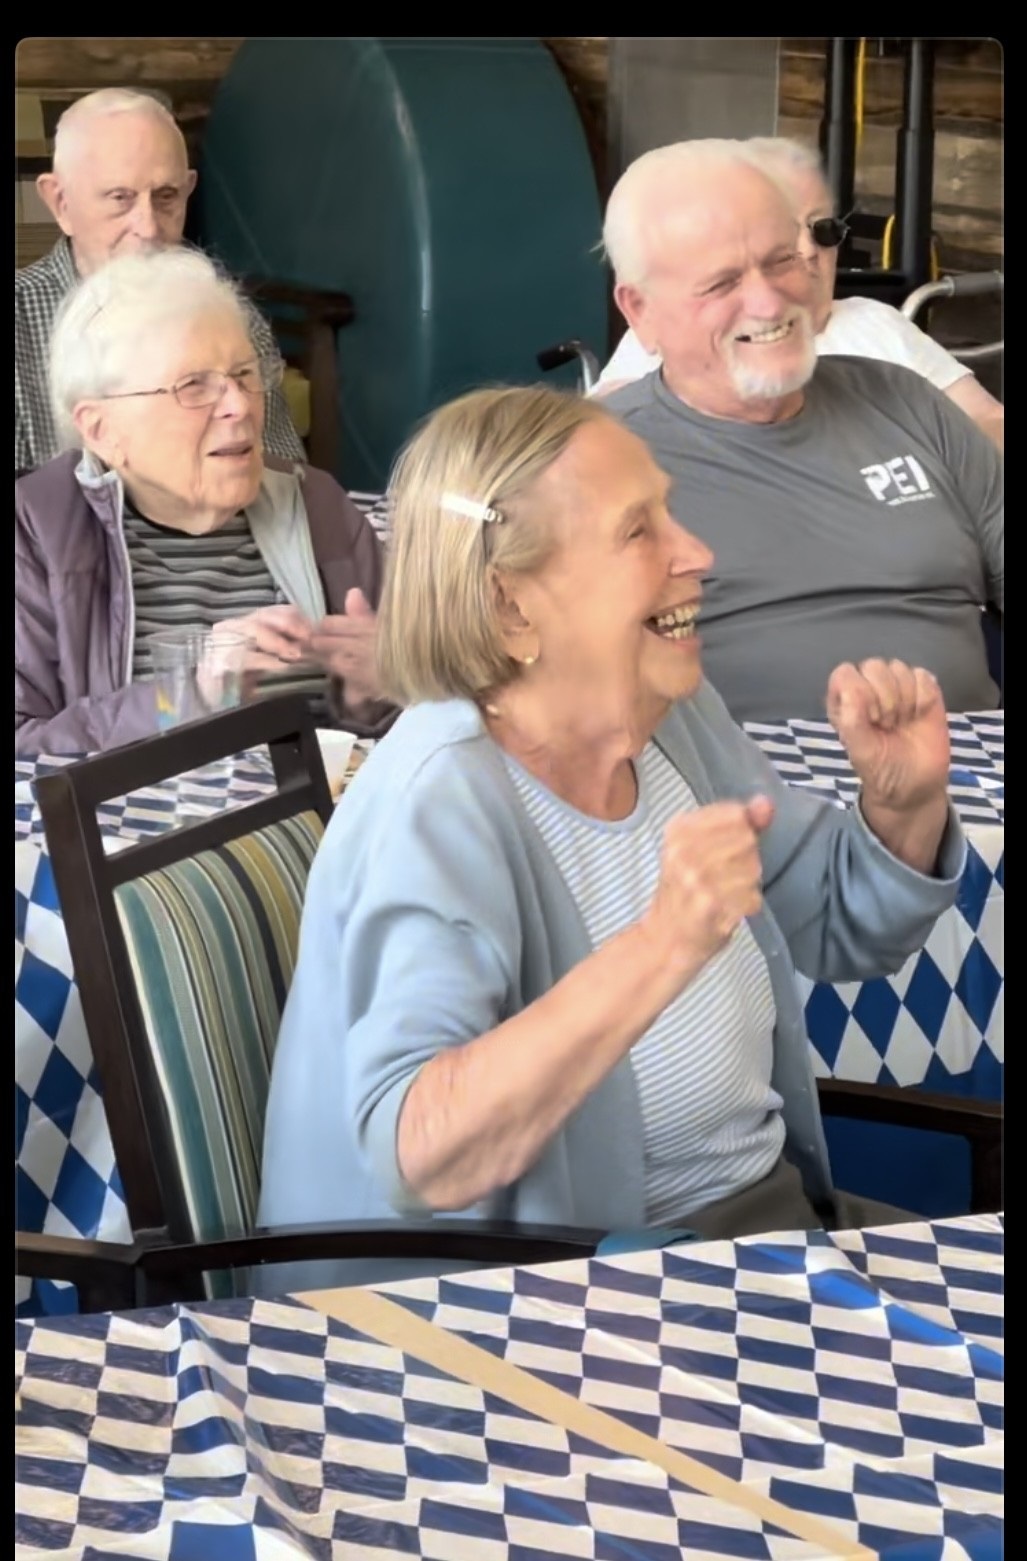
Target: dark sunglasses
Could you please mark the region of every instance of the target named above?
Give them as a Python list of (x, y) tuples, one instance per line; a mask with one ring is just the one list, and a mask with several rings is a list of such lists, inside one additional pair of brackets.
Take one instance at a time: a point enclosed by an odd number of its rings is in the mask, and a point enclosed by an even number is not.
[(828, 217), (815, 220), (806, 224), (816, 246), (828, 249), (838, 248), (845, 240), (850, 230), (846, 221), (836, 217)]

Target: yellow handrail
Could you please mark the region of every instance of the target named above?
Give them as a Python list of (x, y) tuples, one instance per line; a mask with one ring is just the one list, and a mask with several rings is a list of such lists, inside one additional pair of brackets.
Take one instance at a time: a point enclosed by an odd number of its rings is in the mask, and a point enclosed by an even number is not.
[(861, 146), (863, 134), (864, 106), (864, 90), (866, 59), (866, 39), (861, 38), (858, 43), (855, 88), (855, 133), (857, 154)]
[(882, 244), (881, 261), (882, 269), (887, 270), (891, 268), (891, 245), (895, 222), (895, 215), (893, 212), (887, 219), (882, 238)]
[[(893, 213), (887, 218), (882, 238), (881, 266), (883, 270), (889, 270), (891, 266), (891, 248), (895, 222), (895, 214)], [(935, 282), (941, 275), (940, 260), (936, 236), (932, 234), (930, 252), (930, 279)]]

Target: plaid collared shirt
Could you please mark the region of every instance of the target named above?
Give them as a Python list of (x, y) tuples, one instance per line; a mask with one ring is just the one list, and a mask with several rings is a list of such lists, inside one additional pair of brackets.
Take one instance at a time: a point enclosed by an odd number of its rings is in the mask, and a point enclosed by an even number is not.
[[(57, 311), (65, 296), (78, 281), (69, 240), (63, 235), (48, 255), (15, 273), (16, 303), (15, 326), (15, 473), (35, 469), (60, 452), (48, 391), (47, 374), (50, 339)], [(306, 454), (293, 425), (280, 388), (267, 396), (264, 441), (268, 453), (283, 459), (306, 461)], [(251, 339), (258, 355), (273, 354), (278, 350), (268, 323), (252, 305), (248, 305)]]

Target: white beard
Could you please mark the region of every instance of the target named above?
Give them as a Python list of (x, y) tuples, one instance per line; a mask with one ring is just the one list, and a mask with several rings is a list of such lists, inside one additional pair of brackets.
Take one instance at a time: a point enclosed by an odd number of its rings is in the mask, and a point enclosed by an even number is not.
[(733, 354), (729, 355), (727, 365), (733, 388), (740, 399), (745, 401), (774, 400), (791, 394), (805, 386), (812, 376), (816, 366), (817, 356), (810, 318), (805, 310), (797, 317), (795, 331), (800, 334), (803, 351), (801, 361), (787, 373), (776, 370), (764, 370), (740, 363)]

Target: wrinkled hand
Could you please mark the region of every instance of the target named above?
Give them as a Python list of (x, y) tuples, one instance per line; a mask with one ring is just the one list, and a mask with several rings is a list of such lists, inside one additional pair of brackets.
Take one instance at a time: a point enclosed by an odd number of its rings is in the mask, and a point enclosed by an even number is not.
[(214, 637), (221, 631), (244, 634), (252, 642), (247, 664), (251, 670), (283, 670), (282, 665), (309, 659), (312, 626), (303, 613), (294, 605), (277, 605), (258, 609), (244, 617), (225, 620), (215, 626)]
[(665, 832), (660, 878), (654, 898), (642, 925), (659, 938), (665, 955), (676, 967), (686, 985), (729, 940), (743, 919), (760, 912), (762, 867), (758, 844), (759, 835), (770, 825), (774, 815), (773, 804), (762, 795), (746, 803), (718, 802), (672, 819)]
[(246, 616), (222, 620), (213, 627), (208, 655), (197, 671), (197, 687), (204, 702), (210, 710), (231, 706), (251, 697), (257, 689), (262, 674), (281, 672), (309, 655), (310, 625), (300, 610), (290, 604), (257, 609)]
[(898, 812), (914, 812), (946, 795), (950, 757), (950, 741), (946, 712), (939, 687), (933, 675), (921, 668), (911, 668), (902, 662), (872, 659), (855, 666), (845, 663), (834, 670), (828, 684), (827, 713), (862, 784), (864, 806)]
[(359, 589), (352, 589), (346, 594), (344, 614), (329, 615), (311, 627), (310, 652), (330, 675), (343, 681), (345, 685), (347, 702), (354, 706), (381, 697), (376, 665), (377, 616)]

